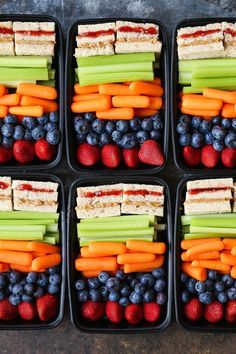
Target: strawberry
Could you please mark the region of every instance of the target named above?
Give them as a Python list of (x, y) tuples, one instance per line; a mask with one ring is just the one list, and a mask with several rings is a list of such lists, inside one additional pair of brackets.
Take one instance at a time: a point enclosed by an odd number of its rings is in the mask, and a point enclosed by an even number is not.
[(218, 163), (219, 162), (221, 153), (220, 152), (215, 150), (213, 146), (214, 145), (205, 145), (202, 149), (202, 154), (201, 161), (203, 165), (209, 168), (215, 168)]
[(205, 306), (204, 314), (204, 318), (209, 322), (212, 323), (216, 323), (222, 320), (223, 318), (224, 308), (222, 304), (218, 301), (214, 300), (212, 303)]
[(36, 306), (37, 310), (40, 320), (45, 321), (47, 321), (53, 318), (57, 315), (59, 305), (59, 301), (57, 296), (49, 294), (46, 294), (41, 297), (42, 298), (37, 298), (36, 302)]
[(92, 166), (99, 162), (100, 160), (100, 151), (99, 147), (91, 145), (90, 145), (87, 143), (82, 143), (84, 144), (80, 144), (77, 149), (76, 156), (79, 163), (85, 166)]
[(13, 146), (13, 153), (15, 160), (16, 160), (20, 163), (25, 164), (33, 161), (35, 156), (34, 143), (30, 141), (20, 140), (19, 140), (15, 142)]
[(20, 317), (24, 320), (32, 320), (36, 318), (37, 314), (37, 312), (35, 304), (30, 303), (26, 302), (21, 302), (18, 306), (18, 310)]
[(222, 151), (221, 155), (221, 159), (222, 163), (225, 167), (232, 168), (236, 167), (236, 148), (231, 148), (227, 147)]
[(189, 166), (196, 166), (201, 163), (201, 149), (199, 148), (194, 148), (191, 146), (185, 146), (183, 149), (183, 154), (184, 162)]
[(236, 323), (236, 300), (229, 300), (226, 306), (226, 311), (225, 315), (226, 321), (232, 323)]
[(46, 161), (50, 161), (54, 158), (56, 151), (56, 147), (53, 145), (49, 144), (47, 140), (45, 139), (41, 139), (35, 142), (35, 152), (37, 157), (41, 160)]
[(121, 151), (119, 147), (117, 145), (113, 144), (108, 144), (103, 147), (101, 153), (102, 161), (105, 166), (111, 168), (115, 168), (119, 166), (121, 162)]
[(9, 302), (8, 298), (6, 298), (0, 301), (0, 319), (3, 320), (8, 320), (6, 321), (12, 320), (17, 318), (18, 314), (18, 310), (17, 306), (13, 305)]
[(157, 166), (159, 166), (163, 165), (165, 160), (160, 144), (154, 140), (150, 139), (151, 140), (146, 140), (142, 145), (139, 152), (138, 156), (141, 162), (143, 162), (145, 164)]
[(0, 163), (5, 163), (11, 160), (13, 155), (12, 149), (4, 147), (5, 146), (0, 146)]
[(105, 306), (105, 312), (108, 319), (109, 320), (114, 323), (120, 323), (124, 317), (124, 308), (117, 302), (112, 301), (108, 301)]
[(155, 322), (159, 320), (161, 315), (161, 306), (155, 302), (151, 302), (149, 303), (144, 303), (143, 308), (144, 315), (144, 319), (149, 322)]
[(198, 299), (199, 298), (192, 298), (188, 303), (184, 305), (184, 311), (185, 317), (191, 321), (198, 321), (203, 315), (203, 306)]
[(139, 304), (129, 304), (125, 309), (125, 317), (128, 322), (132, 324), (138, 324), (141, 320), (142, 322), (143, 316), (143, 309), (141, 305)]
[(83, 317), (84, 318), (89, 321), (94, 322), (98, 321), (99, 320), (104, 316), (105, 312), (105, 310), (104, 303), (100, 301), (97, 302), (90, 300), (82, 304), (81, 309), (81, 313)]
[(139, 160), (138, 154), (139, 152), (139, 148), (137, 147), (130, 149), (123, 149), (122, 154), (123, 152), (123, 158), (125, 165), (131, 168), (139, 167), (138, 166), (140, 161)]

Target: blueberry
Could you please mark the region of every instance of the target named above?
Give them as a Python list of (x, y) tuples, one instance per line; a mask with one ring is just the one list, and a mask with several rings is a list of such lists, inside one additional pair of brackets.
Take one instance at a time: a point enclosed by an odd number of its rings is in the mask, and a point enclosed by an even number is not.
[(179, 145), (182, 146), (189, 146), (191, 143), (191, 136), (188, 132), (187, 134), (183, 134), (179, 136)]
[(234, 279), (230, 276), (232, 275), (226, 274), (224, 276), (223, 274), (222, 280), (228, 288), (233, 286), (234, 282)]
[(208, 278), (212, 280), (217, 280), (218, 279), (218, 275), (217, 271), (213, 270), (209, 270), (208, 273)]
[(227, 292), (227, 293), (229, 300), (236, 300), (236, 287), (234, 287), (230, 288)]
[(37, 121), (39, 125), (45, 125), (48, 121), (48, 115), (44, 115), (42, 116), (37, 118)]
[(166, 293), (162, 292), (160, 292), (157, 294), (156, 301), (159, 305), (164, 305), (167, 301), (167, 297)]
[(157, 268), (153, 270), (152, 273), (153, 277), (157, 279), (160, 279), (164, 277), (165, 275), (165, 269), (163, 268)]
[(9, 124), (4, 124), (1, 128), (1, 132), (4, 137), (8, 137), (8, 138), (13, 136), (14, 132), (15, 129), (13, 125)]
[(79, 291), (77, 294), (78, 300), (80, 303), (84, 303), (88, 301), (90, 298), (89, 292), (86, 290), (81, 290), (83, 291)]
[(59, 121), (58, 112), (51, 112), (49, 115), (49, 121), (53, 123), (57, 123)]
[(228, 134), (227, 135), (224, 140), (226, 147), (228, 147), (235, 148), (236, 146), (236, 134), (232, 132), (231, 132)]
[(136, 136), (138, 140), (138, 143), (141, 145), (147, 140), (149, 139), (149, 134), (145, 131), (141, 130), (137, 132)]
[(153, 128), (153, 120), (150, 118), (145, 118), (142, 120), (141, 127), (144, 131), (146, 131), (150, 132)]
[(231, 122), (232, 127), (233, 131), (236, 131), (236, 118), (233, 118)]
[(216, 140), (213, 142), (213, 146), (215, 150), (220, 152), (223, 151), (224, 147), (224, 141), (222, 140)]
[(34, 284), (36, 283), (38, 278), (38, 274), (35, 272), (29, 272), (26, 278), (27, 283)]
[(10, 114), (4, 117), (4, 123), (14, 125), (18, 124), (17, 123), (17, 117), (14, 115)]
[(142, 284), (148, 287), (149, 288), (150, 288), (154, 285), (155, 281), (155, 279), (152, 274), (148, 273), (144, 274), (140, 277), (140, 280), (141, 284)]
[(121, 297), (119, 300), (119, 304), (124, 307), (128, 306), (130, 304), (130, 300), (126, 297)]
[(214, 288), (214, 281), (209, 279), (208, 278), (205, 282), (206, 286), (206, 288), (208, 291), (212, 291)]
[(207, 133), (211, 131), (212, 129), (212, 122), (208, 120), (203, 120), (200, 125), (200, 131), (203, 133)]
[(116, 277), (117, 278), (122, 281), (123, 280), (127, 279), (126, 278), (126, 275), (123, 270), (118, 270), (115, 275)]
[(38, 286), (42, 287), (46, 287), (48, 284), (48, 277), (43, 273), (39, 273), (37, 282)]
[(33, 295), (33, 294), (35, 290), (35, 288), (33, 284), (28, 283), (24, 285), (24, 292), (28, 295)]
[(88, 134), (86, 139), (88, 144), (91, 145), (98, 145), (99, 141), (99, 138), (97, 134), (93, 133), (90, 133)]
[(188, 133), (189, 129), (189, 124), (187, 123), (178, 123), (177, 128), (177, 132), (180, 134), (184, 134)]
[(187, 280), (186, 285), (186, 289), (191, 293), (196, 293), (195, 287), (196, 281), (196, 280), (192, 278), (191, 278)]
[(110, 292), (108, 299), (109, 297), (109, 301), (118, 302), (120, 298), (120, 296), (118, 292)]
[(186, 283), (188, 279), (189, 279), (187, 274), (182, 272), (180, 275), (180, 282), (184, 284), (185, 283)]
[(214, 126), (212, 130), (212, 134), (215, 139), (220, 140), (224, 139), (226, 136), (226, 132), (224, 128), (220, 126), (216, 125), (217, 126)]
[(90, 277), (89, 279), (88, 277), (87, 284), (90, 289), (98, 289), (100, 285), (99, 279), (96, 277)]
[(129, 273), (127, 276), (127, 280), (130, 284), (136, 277), (135, 273)]
[(150, 289), (149, 289), (143, 294), (143, 298), (144, 302), (151, 302), (155, 300), (156, 294), (154, 290)]
[(9, 294), (13, 292), (12, 291), (14, 284), (10, 283), (7, 288), (7, 290)]
[(59, 265), (57, 266), (56, 266), (48, 268), (48, 273), (51, 274), (61, 273), (61, 266)]
[(125, 284), (121, 286), (120, 291), (121, 296), (129, 296), (131, 292), (131, 288), (130, 285), (126, 284)]
[(73, 121), (74, 127), (76, 125), (78, 121), (83, 120), (83, 116), (79, 115), (77, 115), (73, 117)]
[(86, 140), (86, 134), (76, 134), (76, 139), (79, 145), (80, 144), (81, 144), (85, 142)]
[(120, 142), (121, 146), (122, 147), (126, 149), (131, 149), (135, 147), (136, 146), (137, 146), (138, 141), (136, 137), (136, 136), (131, 133), (128, 133), (124, 134)]
[(211, 292), (207, 291), (205, 292), (203, 292), (199, 294), (199, 301), (204, 304), (211, 304), (213, 300), (213, 296)]
[(29, 303), (33, 302), (33, 296), (23, 293), (22, 297), (22, 301), (24, 302), (28, 302)]
[(75, 283), (75, 289), (79, 291), (87, 289), (86, 288), (86, 281), (83, 279), (78, 279)]
[(220, 116), (216, 116), (212, 118), (212, 122), (214, 126), (222, 124), (221, 123), (221, 117)]
[(37, 126), (37, 120), (35, 118), (29, 117), (25, 116), (27, 117), (24, 117), (22, 121), (22, 125), (26, 128), (32, 130)]
[(16, 284), (13, 286), (12, 293), (18, 295), (22, 295), (24, 290), (24, 289), (23, 285), (19, 284)]
[(15, 284), (21, 281), (21, 274), (17, 271), (13, 270), (10, 272), (9, 279), (10, 283)]
[(138, 294), (137, 293), (133, 291), (130, 295), (129, 298), (131, 302), (131, 303), (136, 304), (138, 304), (142, 302), (142, 295)]
[(113, 292), (111, 291), (118, 291), (120, 287), (120, 283), (119, 279), (115, 278), (116, 277), (113, 277), (109, 278), (106, 282), (106, 287), (109, 291)]
[(123, 135), (122, 134), (120, 131), (116, 130), (114, 130), (111, 136), (112, 140), (117, 143), (121, 140)]
[(134, 288), (135, 288), (135, 287), (139, 282), (139, 280), (137, 279), (132, 279), (130, 282), (131, 287)]
[(25, 131), (23, 127), (21, 126), (16, 126), (15, 129), (13, 136), (14, 139), (17, 140), (22, 140), (24, 137)]
[(100, 292), (102, 296), (108, 296), (109, 292), (105, 286), (101, 286), (99, 289)]
[(183, 116), (182, 114), (179, 118), (179, 123), (190, 123), (191, 121), (191, 116), (183, 114)]
[(5, 288), (7, 284), (7, 280), (5, 276), (0, 274), (0, 289), (4, 289)]
[(9, 297), (9, 301), (11, 304), (16, 306), (20, 304), (21, 300), (21, 295), (15, 294), (11, 294)]
[(96, 115), (94, 113), (88, 112), (84, 114), (84, 118), (86, 121), (91, 122), (95, 119), (96, 119)]
[(105, 284), (106, 282), (109, 278), (109, 273), (104, 271), (102, 272), (98, 275), (98, 278), (100, 282)]
[(12, 147), (14, 143), (14, 139), (11, 137), (3, 137), (2, 141), (2, 145), (7, 148), (12, 148)]
[(57, 285), (61, 283), (61, 275), (57, 273), (55, 274), (53, 274), (49, 276), (49, 283), (53, 285)]
[[(35, 127), (32, 131), (32, 136), (35, 141), (36, 139), (36, 141), (41, 139), (45, 137), (46, 132), (44, 128), (43, 127), (39, 125), (40, 126)], [(51, 124), (50, 122), (49, 124)]]
[(35, 298), (39, 298), (43, 296), (44, 293), (44, 289), (40, 286), (39, 285), (36, 289), (35, 293), (34, 291), (34, 296)]
[(91, 300), (94, 301), (100, 301), (102, 296), (101, 297), (101, 292), (100, 294), (99, 290), (95, 289), (91, 289), (89, 292)]
[(129, 130), (129, 125), (128, 121), (124, 120), (118, 120), (116, 123), (116, 130), (117, 130), (123, 133), (127, 133)]
[(6, 295), (4, 291), (2, 290), (0, 290), (0, 301), (4, 299)]
[(145, 293), (146, 289), (145, 285), (144, 285), (140, 283), (136, 284), (136, 285), (134, 289), (134, 291), (138, 294), (143, 295)]
[(105, 125), (104, 121), (103, 121), (99, 119), (95, 119), (92, 123), (92, 129), (94, 133), (99, 134), (103, 133), (105, 129)]
[(228, 299), (227, 293), (223, 292), (219, 292), (217, 298), (219, 302), (223, 304), (226, 303), (227, 303)]
[(59, 143), (60, 139), (60, 133), (58, 129), (54, 129), (53, 131), (47, 132), (46, 136), (46, 140), (47, 140), (49, 144), (53, 145), (57, 145)]
[(111, 140), (109, 135), (105, 132), (100, 135), (99, 143), (99, 147), (102, 147), (111, 143)]
[(187, 290), (183, 290), (181, 293), (181, 301), (184, 303), (188, 303), (190, 299), (190, 294)]
[(228, 130), (231, 129), (231, 119), (227, 119), (226, 118), (222, 119), (221, 123), (222, 127)]
[(199, 281), (195, 284), (195, 288), (198, 293), (201, 293), (206, 291), (206, 284), (204, 282), (200, 281)]
[(157, 279), (154, 286), (154, 290), (157, 292), (160, 292), (165, 289), (166, 284), (165, 280), (161, 279)]
[(138, 132), (141, 128), (141, 120), (137, 117), (134, 118), (129, 121), (130, 129), (135, 132)]
[(150, 132), (150, 138), (155, 140), (158, 141), (161, 139), (162, 135), (160, 131), (158, 130), (153, 130), (151, 131)]
[[(53, 123), (49, 122), (44, 125), (44, 129), (49, 132), (50, 131), (52, 131), (58, 127), (56, 123)], [(77, 131), (79, 132), (77, 133), (83, 133), (81, 132)], [(83, 121), (86, 123), (88, 122)], [(87, 133), (87, 132), (88, 131), (84, 132)]]
[(200, 123), (201, 125), (202, 119), (200, 117), (196, 116), (195, 115), (192, 119), (191, 124), (193, 129), (194, 128), (199, 129), (200, 127)]
[(112, 134), (112, 132), (116, 129), (116, 125), (115, 122), (111, 121), (108, 121), (105, 126), (105, 130), (108, 134)]
[(198, 148), (203, 146), (204, 144), (204, 135), (201, 133), (194, 133), (191, 138), (191, 144), (194, 148)]
[(28, 140), (27, 141), (33, 140), (32, 133), (33, 132), (29, 129), (25, 129), (24, 140)]
[(209, 145), (212, 145), (214, 141), (214, 138), (211, 132), (209, 132), (205, 134), (205, 143)]
[(153, 129), (156, 130), (163, 130), (164, 126), (161, 118), (159, 115), (155, 115), (151, 116), (151, 118), (153, 122)]

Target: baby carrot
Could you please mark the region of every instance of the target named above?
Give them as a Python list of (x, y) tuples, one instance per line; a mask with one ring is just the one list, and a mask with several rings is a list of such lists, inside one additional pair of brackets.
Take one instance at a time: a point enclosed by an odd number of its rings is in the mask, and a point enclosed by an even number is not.
[(58, 253), (60, 252), (60, 248), (59, 246), (51, 245), (46, 243), (34, 241), (30, 242), (28, 242), (27, 247), (29, 251), (43, 252), (46, 253)]
[(1, 96), (0, 99), (0, 105), (7, 106), (15, 106), (19, 105), (20, 99), (20, 95), (16, 93), (14, 94), (10, 94)]
[(12, 263), (8, 266), (10, 266), (10, 269), (19, 271), (25, 273), (27, 273), (31, 271), (29, 266), (24, 266)]
[(224, 272), (230, 273), (231, 267), (228, 265), (222, 263), (221, 261), (217, 260), (195, 260), (191, 262), (192, 267), (201, 267), (209, 269), (211, 269)]
[(119, 84), (100, 84), (98, 87), (99, 92), (100, 94), (116, 96), (118, 95), (131, 96), (136, 95), (136, 93), (135, 93), (128, 88), (130, 87), (125, 85)]
[(218, 99), (226, 103), (235, 104), (236, 104), (236, 92), (233, 92), (221, 90), (210, 88), (205, 88), (203, 91), (203, 96), (210, 98), (217, 99)]
[(212, 251), (210, 252), (200, 253), (193, 256), (188, 256), (185, 251), (181, 253), (181, 257), (182, 261), (186, 261), (201, 260), (219, 259), (220, 257), (220, 252), (218, 251)]
[(102, 95), (98, 93), (93, 93), (89, 94), (79, 95), (74, 95), (73, 97), (73, 101), (76, 102), (89, 100), (103, 98), (107, 96), (108, 95)]
[(150, 101), (149, 107), (147, 108), (152, 109), (160, 109), (162, 106), (162, 98), (160, 97), (149, 97)]
[(0, 240), (0, 250), (13, 250), (18, 251), (29, 252), (27, 246), (29, 242), (27, 241), (4, 240)]
[(96, 253), (92, 253), (89, 251), (89, 247), (87, 246), (83, 246), (85, 247), (81, 247), (80, 250), (81, 256), (87, 258), (102, 257), (108, 256), (106, 255), (108, 254), (98, 253), (100, 254)]
[(163, 95), (164, 91), (162, 87), (158, 85), (151, 83), (149, 83), (138, 81), (134, 82), (133, 82), (129, 85), (129, 89), (137, 94), (142, 94), (150, 96), (157, 96), (159, 97)]
[(166, 246), (165, 243), (161, 242), (154, 242), (144, 241), (128, 240), (126, 243), (126, 247), (129, 249), (134, 250), (138, 252), (145, 252), (157, 254), (164, 254), (166, 250)]
[(46, 86), (34, 84), (27, 83), (23, 83), (18, 85), (17, 90), (16, 92), (19, 94), (29, 96), (41, 98), (51, 100), (55, 100), (57, 97), (57, 90), (53, 87)]
[(4, 118), (7, 114), (8, 112), (8, 108), (9, 107), (0, 105), (0, 118)]
[(105, 111), (97, 112), (96, 113), (97, 118), (102, 119), (113, 119), (118, 120), (116, 119), (129, 120), (133, 118), (134, 118), (134, 109), (132, 108), (110, 108), (110, 109)]
[(117, 260), (116, 262), (116, 257), (99, 257), (95, 258), (77, 258), (75, 261), (75, 266), (76, 270), (81, 271), (113, 271), (117, 271), (118, 267)]
[(184, 108), (182, 105), (180, 108), (181, 109), (181, 113), (196, 116), (205, 116), (212, 117), (218, 115), (219, 115), (219, 110), (210, 110), (194, 109), (196, 110)]
[(236, 239), (226, 238), (225, 237), (222, 241), (224, 245), (224, 249), (229, 250), (230, 250), (234, 247), (236, 246)]
[(90, 242), (88, 248), (89, 246), (89, 252), (92, 253), (98, 254), (101, 253), (101, 254), (109, 256), (122, 254), (127, 252), (127, 249), (124, 243), (112, 242)]
[(27, 96), (22, 96), (20, 103), (21, 106), (42, 106), (45, 113), (47, 113), (54, 112), (58, 110), (58, 104), (54, 101), (46, 100), (44, 99)]
[(141, 108), (146, 108), (149, 106), (150, 102), (150, 101), (149, 97), (145, 96), (140, 96), (136, 95), (134, 96), (113, 96), (112, 99), (112, 103), (114, 107)]
[(222, 241), (215, 241), (213, 242), (206, 242), (202, 244), (197, 245), (190, 248), (186, 251), (187, 256), (192, 256), (201, 253), (203, 253), (211, 251), (218, 251), (224, 249), (224, 245)]
[(32, 262), (33, 257), (32, 256), (30, 253), (13, 251), (7, 250), (0, 250), (0, 262), (17, 264), (19, 265), (26, 266), (30, 266)]
[(199, 108), (200, 106), (202, 110), (219, 110), (222, 108), (223, 102), (220, 100), (215, 99), (207, 98), (201, 95), (197, 95), (192, 94), (194, 95), (186, 95), (188, 96), (183, 95), (182, 100), (182, 107), (189, 109), (193, 109), (194, 110)]
[(6, 96), (6, 90), (5, 86), (1, 85), (0, 86), (0, 96), (3, 96), (5, 94)]
[(47, 256), (38, 257), (33, 259), (31, 267), (33, 271), (37, 271), (43, 268), (45, 268), (45, 269), (59, 265), (61, 262), (61, 255), (58, 253), (53, 253), (55, 254), (45, 255)]
[(224, 264), (232, 266), (236, 266), (236, 257), (234, 255), (223, 252), (221, 252), (220, 257), (220, 261)]
[(227, 118), (232, 118), (236, 117), (235, 105), (227, 103), (225, 103), (223, 104), (222, 113), (222, 117)]
[(111, 98), (110, 96), (106, 96), (108, 97), (96, 99), (83, 101), (77, 102), (73, 102), (71, 106), (71, 109), (73, 113), (80, 113), (96, 111), (105, 111), (110, 109), (111, 107)]
[(231, 250), (231, 254), (234, 256), (236, 256), (236, 246), (234, 246)]
[(191, 262), (183, 262), (181, 265), (181, 270), (189, 276), (199, 281), (205, 281), (207, 278), (207, 270), (203, 267), (192, 267)]
[(80, 95), (93, 93), (97, 93), (98, 91), (98, 85), (92, 85), (82, 86), (79, 84), (75, 84), (74, 86), (74, 90), (76, 94), (80, 94)]
[(45, 256), (48, 254), (44, 252), (36, 252), (35, 251), (31, 252), (31, 253), (33, 257), (33, 258), (42, 257), (40, 256)]
[(118, 255), (117, 259), (117, 263), (120, 264), (130, 264), (137, 263), (150, 262), (154, 261), (156, 257), (155, 254), (147, 253), (124, 253), (126, 254), (122, 254)]
[(142, 117), (149, 117), (156, 113), (158, 113), (158, 110), (154, 109), (146, 108), (137, 108), (133, 110), (135, 111), (134, 112), (135, 116)]
[(14, 107), (9, 107), (9, 113), (16, 115), (30, 116), (35, 117), (39, 117), (43, 115), (43, 108), (40, 106), (12, 106)]
[[(181, 248), (184, 250), (186, 250), (192, 247), (203, 243), (208, 242), (220, 241), (222, 239), (218, 238), (207, 238), (203, 239), (199, 239), (187, 240), (182, 240), (181, 243)], [(236, 243), (235, 244), (236, 246)]]
[(2, 263), (2, 268), (1, 272), (8, 272), (9, 270), (9, 264), (5, 263)]
[(235, 280), (236, 278), (236, 266), (233, 266), (231, 269), (231, 275)]
[(127, 264), (124, 265), (124, 273), (129, 273), (136, 272), (147, 271), (148, 269), (152, 269), (162, 267), (162, 266), (164, 263), (164, 256), (162, 255), (158, 255), (154, 261), (148, 262), (139, 263)]
[(100, 271), (83, 271), (82, 274), (84, 277), (96, 277), (102, 272)]

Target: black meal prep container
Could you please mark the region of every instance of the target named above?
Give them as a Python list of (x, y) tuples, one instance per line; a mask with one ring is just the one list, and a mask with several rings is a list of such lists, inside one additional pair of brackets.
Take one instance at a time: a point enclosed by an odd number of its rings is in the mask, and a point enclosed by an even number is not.
[(0, 330), (38, 330), (51, 329), (56, 327), (62, 322), (64, 315), (65, 300), (66, 278), (66, 237), (65, 226), (66, 221), (65, 217), (66, 213), (65, 208), (65, 204), (64, 187), (62, 181), (57, 177), (53, 175), (49, 174), (37, 173), (38, 174), (30, 173), (18, 173), (4, 173), (4, 176), (9, 176), (13, 179), (28, 180), (54, 182), (59, 184), (58, 193), (59, 208), (58, 211), (60, 215), (58, 223), (59, 223), (60, 242), (62, 259), (61, 269), (62, 279), (60, 295), (60, 300), (58, 314), (56, 318), (51, 321), (47, 322), (43, 322), (38, 319), (30, 321), (25, 321), (19, 318), (20, 319), (9, 321), (0, 321)]
[(38, 15), (4, 14), (0, 14), (0, 21), (17, 21), (40, 22), (55, 22), (56, 39), (55, 52), (55, 57), (53, 61), (53, 65), (56, 70), (55, 78), (56, 80), (56, 88), (58, 93), (58, 97), (57, 101), (59, 106), (59, 128), (61, 135), (61, 139), (59, 144), (58, 144), (56, 156), (53, 160), (48, 162), (42, 161), (36, 158), (32, 163), (24, 165), (17, 163), (14, 159), (7, 164), (0, 165), (0, 171), (6, 169), (14, 171), (16, 170), (21, 171), (27, 171), (42, 170), (51, 168), (55, 166), (60, 162), (62, 155), (63, 140), (64, 118), (64, 56), (63, 39), (61, 26), (59, 22), (55, 17), (47, 15)]
[(176, 199), (175, 215), (174, 236), (174, 286), (175, 308), (176, 320), (179, 325), (185, 329), (190, 331), (199, 332), (222, 333), (236, 333), (236, 326), (228, 323), (224, 320), (214, 324), (212, 324), (202, 319), (200, 321), (194, 322), (190, 321), (184, 317), (183, 308), (183, 304), (180, 297), (181, 293), (180, 272), (181, 274), (181, 249), (180, 244), (182, 239), (181, 230), (181, 215), (183, 215), (183, 204), (185, 200), (186, 192), (186, 185), (188, 181), (197, 179), (224, 178), (232, 177), (236, 181), (236, 174), (231, 172), (227, 174), (217, 174), (217, 176), (213, 174), (207, 174), (203, 176), (200, 176), (196, 174), (191, 176), (186, 177), (181, 180), (177, 188)]
[[(171, 320), (172, 300), (172, 248), (172, 238), (171, 205), (169, 187), (162, 179), (146, 177), (133, 177), (129, 176), (120, 178), (116, 177), (105, 177), (101, 179), (91, 178), (82, 178), (75, 181), (72, 185), (70, 189), (68, 208), (67, 225), (67, 265), (68, 283), (70, 307), (71, 320), (75, 327), (82, 332), (97, 333), (143, 333), (153, 332), (158, 333), (166, 329), (169, 325)], [(79, 251), (79, 243), (77, 237), (77, 231), (76, 226), (79, 221), (77, 218), (75, 210), (77, 193), (76, 190), (79, 187), (109, 184), (113, 184), (114, 183), (132, 183), (155, 184), (164, 186), (165, 192), (165, 197), (164, 220), (167, 226), (167, 230), (163, 234), (163, 236), (160, 240), (166, 243), (167, 247), (167, 251), (165, 257), (165, 267), (167, 270), (167, 288), (168, 302), (164, 306), (164, 310), (160, 321), (157, 325), (146, 322), (142, 322), (136, 326), (130, 325), (125, 321), (117, 325), (102, 320), (94, 323), (84, 320), (81, 316), (79, 310), (79, 305), (74, 287), (74, 283), (78, 278), (79, 273), (75, 268), (74, 263)]]
[[(203, 26), (212, 23), (216, 23), (225, 21), (236, 23), (236, 18), (228, 17), (213, 17), (211, 18), (204, 18), (188, 19), (178, 22), (174, 29), (172, 40), (171, 70), (170, 90), (171, 100), (170, 98), (171, 106), (171, 119), (172, 139), (173, 151), (174, 159), (176, 166), (183, 170), (187, 173), (193, 174), (210, 172), (209, 168), (200, 165), (195, 167), (190, 167), (186, 165), (183, 159), (182, 152), (182, 148), (179, 144), (179, 140), (178, 135), (176, 128), (180, 111), (178, 107), (178, 94), (180, 86), (178, 83), (178, 64), (177, 41), (177, 30), (183, 27), (194, 26)], [(219, 172), (223, 173), (230, 170), (223, 166), (224, 165), (220, 163), (215, 169)]]
[[(129, 18), (105, 18), (103, 19), (85, 19), (74, 22), (69, 31), (67, 36), (66, 59), (65, 95), (65, 129), (66, 133), (67, 155), (68, 162), (71, 168), (76, 172), (102, 173), (107, 175), (125, 173), (125, 175), (131, 175), (135, 173), (153, 174), (159, 172), (164, 169), (168, 156), (169, 122), (169, 106), (170, 101), (169, 96), (169, 57), (167, 32), (166, 28), (161, 22), (151, 19)], [(117, 20), (137, 22), (140, 23), (152, 23), (159, 26), (159, 31), (160, 39), (162, 42), (162, 50), (160, 58), (160, 75), (164, 92), (165, 107), (161, 112), (161, 116), (164, 122), (163, 136), (161, 142), (165, 158), (165, 163), (159, 167), (154, 167), (146, 165), (143, 165), (139, 168), (134, 169), (125, 167), (124, 164), (115, 169), (110, 169), (103, 166), (101, 164), (90, 167), (86, 167), (78, 164), (76, 158), (76, 151), (77, 145), (73, 123), (73, 118), (74, 114), (71, 111), (71, 105), (73, 93), (73, 87), (75, 82), (74, 77), (75, 76), (74, 71), (76, 67), (76, 60), (74, 55), (76, 44), (76, 36), (78, 32), (78, 25), (104, 23), (117, 21)]]

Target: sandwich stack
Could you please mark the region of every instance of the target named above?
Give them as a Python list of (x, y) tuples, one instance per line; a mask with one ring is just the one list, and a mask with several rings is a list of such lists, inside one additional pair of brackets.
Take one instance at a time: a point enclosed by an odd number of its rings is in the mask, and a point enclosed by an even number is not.
[(12, 182), (11, 177), (0, 177), (0, 211), (11, 211), (13, 210), (12, 205), (12, 188), (11, 190)]
[(15, 55), (14, 46), (14, 38), (13, 25), (11, 21), (3, 21), (5, 22), (0, 22), (0, 55), (5, 56), (13, 56)]
[(223, 22), (222, 25), (223, 30), (224, 34), (224, 41), (225, 55), (228, 57), (236, 57), (236, 24), (225, 22)]

